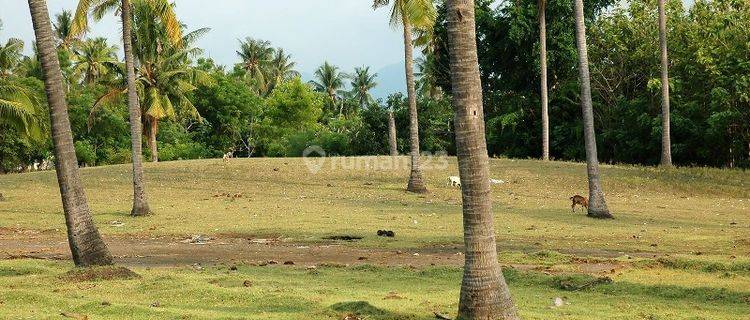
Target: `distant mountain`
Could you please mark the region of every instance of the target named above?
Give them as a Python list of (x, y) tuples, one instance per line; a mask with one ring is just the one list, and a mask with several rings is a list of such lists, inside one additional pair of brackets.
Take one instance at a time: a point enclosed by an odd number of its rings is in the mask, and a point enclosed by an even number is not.
[(378, 75), (377, 78), (378, 86), (372, 90), (372, 94), (376, 99), (381, 98), (385, 100), (386, 97), (392, 93), (397, 92), (406, 92), (406, 84), (404, 70), (405, 67), (403, 62), (382, 67), (384, 68), (376, 71)]

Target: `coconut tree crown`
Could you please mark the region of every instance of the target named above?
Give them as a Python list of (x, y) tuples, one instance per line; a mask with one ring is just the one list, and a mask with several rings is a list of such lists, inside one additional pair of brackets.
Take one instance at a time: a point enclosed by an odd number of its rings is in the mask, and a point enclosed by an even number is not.
[[(73, 39), (81, 36), (87, 32), (89, 28), (89, 13), (97, 21), (101, 20), (107, 13), (114, 12), (120, 14), (122, 0), (79, 0), (78, 5), (67, 36), (66, 42), (72, 41)], [(131, 6), (145, 5), (156, 14), (155, 15), (163, 24), (170, 42), (177, 45), (182, 45), (182, 26), (177, 18), (173, 5), (166, 0), (132, 0)]]
[(416, 28), (427, 27), (434, 25), (437, 14), (432, 0), (374, 0), (373, 5), (373, 9), (377, 9), (391, 5), (390, 23), (393, 28), (398, 28), (407, 20), (411, 26)]

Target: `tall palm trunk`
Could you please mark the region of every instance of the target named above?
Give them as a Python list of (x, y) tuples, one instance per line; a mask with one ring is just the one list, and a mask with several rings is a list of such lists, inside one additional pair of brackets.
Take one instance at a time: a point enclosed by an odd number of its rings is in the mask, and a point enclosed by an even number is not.
[(398, 156), (397, 143), (397, 135), (396, 131), (395, 118), (393, 112), (394, 111), (388, 111), (388, 117), (389, 139), (389, 143), (390, 155), (396, 157), (394, 156)]
[(600, 181), (599, 166), (595, 133), (594, 126), (594, 120), (591, 94), (590, 79), (585, 28), (584, 15), (583, 0), (575, 0), (575, 16), (577, 45), (579, 60), (579, 72), (581, 92), (581, 99), (584, 127), (584, 135), (587, 164), (587, 169), (589, 185), (589, 200), (588, 215), (595, 218), (612, 218), (605, 200)]
[(539, 0), (539, 18), (540, 46), (541, 92), (542, 122), (543, 129), (542, 127), (542, 156), (543, 160), (548, 161), (550, 158), (549, 143), (549, 125), (548, 102), (547, 65), (546, 22), (546, 0)]
[(411, 170), (407, 190), (416, 193), (425, 193), (428, 191), (422, 177), (422, 172), (420, 162), (419, 132), (417, 107), (416, 98), (415, 82), (413, 68), (413, 50), (411, 24), (407, 18), (403, 18), (403, 32), (405, 51), (405, 68), (407, 88), (410, 122)]
[(137, 94), (134, 64), (134, 57), (132, 51), (132, 36), (131, 27), (132, 23), (130, 11), (131, 9), (129, 0), (122, 0), (121, 14), (123, 29), (123, 35), (124, 53), (127, 72), (128, 104), (131, 137), (133, 176), (133, 186), (134, 194), (131, 215), (136, 216), (146, 215), (150, 212), (145, 189), (145, 184), (143, 172), (142, 143), (142, 132), (141, 111)]
[(50, 110), (50, 117), (52, 129), (52, 137), (54, 146), (56, 171), (65, 217), (69, 243), (75, 266), (84, 267), (98, 265), (110, 265), (114, 262), (93, 221), (84, 190), (79, 177), (76, 157), (63, 89), (61, 72), (46, 4), (46, 0), (28, 0), (37, 43), (38, 54), (44, 76), (45, 90)]
[(149, 124), (148, 143), (150, 148), (151, 154), (151, 162), (158, 162), (158, 147), (157, 143), (158, 125), (158, 119), (151, 117), (149, 119)]
[(658, 0), (659, 20), (659, 32), (661, 52), (661, 72), (662, 94), (662, 145), (661, 166), (672, 166), (670, 128), (670, 108), (669, 85), (669, 77), (668, 72), (669, 64), (668, 60), (667, 43), (666, 17), (665, 8), (665, 0)]
[(479, 72), (476, 42), (474, 0), (448, 0), (447, 4), (448, 18), (448, 35), (454, 111), (455, 115), (455, 134), (460, 178), (462, 182), (463, 219), (465, 250), (465, 264), (460, 296), (458, 319), (519, 319), (507, 285), (498, 262), (493, 218), (489, 177), (489, 162), (485, 137), (485, 129), (482, 99), (482, 90)]

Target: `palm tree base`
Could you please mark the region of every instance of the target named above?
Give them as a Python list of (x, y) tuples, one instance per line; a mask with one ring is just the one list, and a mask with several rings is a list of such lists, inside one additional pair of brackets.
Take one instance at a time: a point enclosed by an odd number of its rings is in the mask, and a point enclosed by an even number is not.
[(614, 216), (607, 210), (597, 210), (589, 208), (587, 216), (591, 218), (600, 219), (614, 219)]
[[(76, 267), (83, 268), (101, 266), (109, 266), (114, 265), (113, 258), (105, 244), (100, 239), (98, 233), (92, 236), (99, 239), (98, 242), (89, 242), (89, 246), (82, 246), (76, 243), (69, 242), (71, 247), (71, 252), (73, 253), (74, 263)], [(84, 238), (84, 242), (90, 241), (85, 239)]]
[(412, 176), (411, 174), (408, 184), (407, 189), (408, 192), (417, 193), (421, 194), (428, 193), (426, 186), (423, 181), (420, 174), (412, 172)]
[(152, 213), (147, 203), (142, 203), (144, 204), (134, 204), (134, 205), (131, 211), (131, 216), (135, 217), (140, 216), (144, 216), (148, 215)]

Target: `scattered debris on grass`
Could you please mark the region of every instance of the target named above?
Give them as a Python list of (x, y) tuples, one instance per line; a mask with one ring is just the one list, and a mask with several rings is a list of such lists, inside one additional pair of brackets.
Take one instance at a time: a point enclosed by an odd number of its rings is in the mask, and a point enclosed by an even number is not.
[(553, 307), (561, 307), (567, 304), (567, 303), (563, 298), (559, 297), (555, 297), (553, 300)]
[(79, 282), (103, 280), (126, 280), (140, 278), (140, 276), (127, 268), (114, 266), (105, 266), (103, 267), (77, 268), (65, 273), (59, 277), (62, 280), (73, 282)]
[(577, 291), (592, 287), (598, 285), (605, 284), (609, 284), (613, 282), (612, 278), (606, 277), (600, 277), (596, 278), (585, 275), (572, 275), (568, 276), (555, 277), (556, 286), (561, 290), (570, 291)]
[(242, 285), (244, 286), (242, 287), (251, 287), (253, 286), (253, 282), (249, 280), (245, 280)]
[(278, 238), (258, 238), (256, 239), (252, 239), (248, 240), (252, 243), (259, 244), (270, 244), (277, 243), (281, 240)]
[(348, 235), (334, 235), (332, 236), (328, 236), (323, 238), (323, 239), (328, 240), (350, 241), (355, 241), (363, 239), (364, 238), (360, 236)]
[(198, 245), (203, 245), (207, 243), (211, 238), (206, 236), (200, 235), (195, 235), (190, 238), (181, 241), (181, 243), (186, 243)]
[(443, 320), (452, 320), (451, 318), (445, 315), (438, 312), (433, 312), (433, 315), (434, 313), (436, 319)]
[(353, 314), (349, 313), (342, 316), (341, 320), (360, 320), (360, 318)]
[(156, 301), (152, 303), (151, 302), (150, 307), (156, 308), (161, 307), (160, 302), (158, 301)]
[(87, 320), (89, 319), (88, 316), (80, 314), (69, 312), (62, 312), (60, 315), (66, 318), (70, 318), (78, 320)]
[(404, 297), (400, 296), (397, 292), (391, 291), (382, 299), (387, 300), (392, 300), (390, 299), (396, 300), (400, 300), (405, 299)]
[(122, 227), (126, 224), (120, 221), (114, 220), (109, 222), (110, 226), (115, 227)]

